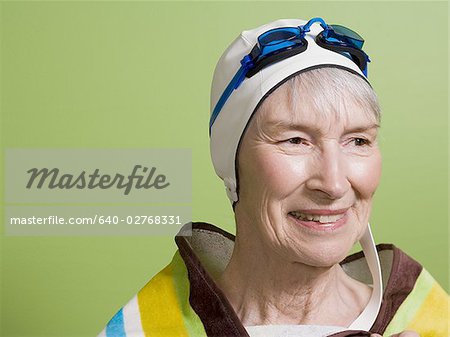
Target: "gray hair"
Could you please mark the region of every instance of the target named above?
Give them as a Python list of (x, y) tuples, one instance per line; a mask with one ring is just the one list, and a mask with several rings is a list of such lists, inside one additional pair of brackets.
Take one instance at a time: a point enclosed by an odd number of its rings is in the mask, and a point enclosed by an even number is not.
[[(310, 107), (315, 111), (322, 113), (327, 117), (330, 113), (334, 113), (338, 117), (342, 111), (347, 109), (350, 104), (358, 106), (366, 113), (370, 116), (375, 118), (379, 124), (381, 120), (381, 111), (376, 94), (368, 82), (361, 77), (347, 70), (335, 67), (323, 67), (313, 69), (299, 73), (281, 85), (279, 88), (285, 88), (289, 106), (294, 111), (300, 105), (306, 105)], [(264, 102), (260, 107), (264, 107)]]

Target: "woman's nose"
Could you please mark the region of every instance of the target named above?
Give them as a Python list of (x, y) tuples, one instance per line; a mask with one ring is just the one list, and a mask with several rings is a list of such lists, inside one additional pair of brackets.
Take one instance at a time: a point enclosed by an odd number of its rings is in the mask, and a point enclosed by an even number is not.
[(315, 158), (314, 163), (311, 168), (310, 178), (306, 181), (306, 187), (310, 190), (318, 193), (325, 198), (332, 199), (340, 199), (347, 193), (351, 186), (348, 177), (347, 167), (343, 153), (338, 148), (338, 146), (328, 146)]

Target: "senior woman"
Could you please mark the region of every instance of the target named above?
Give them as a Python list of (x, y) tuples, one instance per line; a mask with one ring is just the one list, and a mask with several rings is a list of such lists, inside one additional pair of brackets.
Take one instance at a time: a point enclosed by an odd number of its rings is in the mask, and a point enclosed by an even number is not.
[[(375, 95), (367, 79), (368, 56), (362, 51), (363, 40), (354, 32), (342, 26), (329, 26), (319, 17), (306, 22), (302, 20), (280, 20), (242, 33), (223, 54), (216, 68), (212, 85), (210, 130), (212, 159), (216, 172), (223, 180), (235, 213), (236, 237), (208, 223), (187, 224), (175, 239), (179, 248), (170, 264), (158, 274), (127, 304), (112, 319), (99, 336), (361, 336), (394, 335), (403, 337), (424, 336), (448, 336), (448, 296), (423, 267), (395, 246), (387, 244), (375, 246), (369, 224), (372, 200), (381, 176), (381, 157), (377, 143), (377, 134), (380, 122), (380, 109)], [(353, 245), (359, 241), (364, 251), (346, 257)]]

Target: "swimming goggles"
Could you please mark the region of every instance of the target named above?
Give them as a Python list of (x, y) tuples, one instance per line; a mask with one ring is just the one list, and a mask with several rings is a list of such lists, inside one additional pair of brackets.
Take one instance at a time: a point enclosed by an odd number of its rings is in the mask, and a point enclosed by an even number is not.
[(270, 65), (298, 54), (306, 50), (308, 43), (305, 37), (314, 23), (319, 23), (324, 30), (318, 34), (315, 39), (316, 44), (323, 48), (342, 54), (352, 60), (367, 78), (367, 63), (371, 61), (368, 56), (362, 49), (364, 39), (360, 35), (346, 27), (338, 25), (327, 25), (322, 18), (313, 18), (304, 25), (295, 27), (283, 27), (275, 28), (265, 32), (258, 37), (258, 41), (249, 54), (245, 56), (240, 62), (241, 66), (224, 91), (217, 103), (210, 118), (210, 124), (209, 129), (211, 135), (211, 129), (214, 122), (224, 105), (234, 90), (238, 88), (245, 78), (250, 78), (264, 68)]

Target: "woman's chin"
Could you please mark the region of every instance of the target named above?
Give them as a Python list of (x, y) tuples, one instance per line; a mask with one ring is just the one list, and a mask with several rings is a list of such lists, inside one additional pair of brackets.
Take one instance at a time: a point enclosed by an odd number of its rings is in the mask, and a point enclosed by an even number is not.
[(300, 251), (296, 252), (297, 257), (297, 261), (304, 264), (315, 267), (331, 267), (335, 265), (340, 263), (344, 259), (345, 259), (351, 250), (351, 246), (343, 245), (343, 242), (322, 242), (317, 244), (311, 243), (300, 247)]

